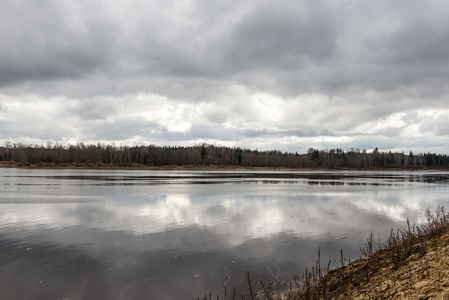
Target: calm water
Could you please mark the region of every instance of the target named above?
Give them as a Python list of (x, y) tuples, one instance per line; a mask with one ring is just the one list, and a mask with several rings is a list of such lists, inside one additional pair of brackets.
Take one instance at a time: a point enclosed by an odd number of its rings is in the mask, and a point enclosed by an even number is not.
[(422, 223), (427, 206), (434, 210), (439, 204), (448, 207), (449, 172), (363, 172), (199, 171), (49, 170), (0, 169), (0, 292), (5, 299), (196, 299), (207, 293), (222, 294), (224, 285), (237, 287), (239, 291), (247, 291), (243, 275), (248, 270), (255, 281), (273, 282), (280, 286), (291, 280), (295, 273), (314, 266), (319, 246), (323, 262), (331, 261), (331, 265), (340, 265), (340, 249), (346, 257), (353, 259), (360, 256), (359, 248), (371, 231), (383, 241), (387, 237), (390, 229), (404, 226), (407, 216), (413, 222)]

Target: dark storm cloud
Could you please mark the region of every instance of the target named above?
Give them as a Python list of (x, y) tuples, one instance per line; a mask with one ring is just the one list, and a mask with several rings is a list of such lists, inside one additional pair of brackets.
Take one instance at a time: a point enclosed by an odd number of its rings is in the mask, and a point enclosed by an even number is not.
[[(9, 42), (0, 47), (1, 85), (37, 80), (72, 78), (84, 78), (89, 81), (95, 74), (105, 76), (105, 80), (114, 80), (118, 93), (122, 88), (131, 92), (137, 90), (156, 91), (163, 94), (176, 94), (173, 83), (184, 86), (184, 100), (199, 98), (204, 90), (215, 89), (237, 80), (259, 89), (294, 95), (304, 91), (341, 91), (359, 85), (380, 90), (415, 84), (419, 80), (434, 78), (437, 85), (442, 75), (448, 75), (444, 63), (448, 61), (449, 32), (445, 17), (448, 11), (437, 2), (378, 2), (374, 5), (365, 1), (351, 2), (337, 1), (311, 2), (286, 1), (281, 4), (270, 1), (250, 1), (236, 5), (194, 1), (184, 7), (173, 2), (140, 4), (134, 3), (126, 5), (120, 1), (102, 4), (74, 3), (48, 0), (36, 2), (20, 1), (8, 2), (0, 12), (2, 20), (1, 38)], [(109, 94), (109, 87), (99, 84), (100, 93)]]
[(56, 78), (60, 79), (68, 77), (83, 77), (106, 66), (109, 54), (109, 49), (113, 48), (114, 36), (111, 32), (115, 31), (113, 23), (105, 16), (93, 13), (104, 10), (101, 6), (96, 4), (78, 5), (68, 2), (47, 0), (49, 1), (8, 1), (2, 4), (0, 15), (2, 22), (0, 34), (3, 41), (9, 41), (0, 45), (0, 66), (1, 72), (0, 85), (4, 85), (31, 80), (43, 80)]
[(241, 72), (242, 70), (257, 71), (276, 69), (284, 71), (301, 70), (309, 62), (329, 59), (335, 50), (336, 37), (334, 17), (327, 4), (317, 6), (314, 2), (307, 6), (299, 2), (286, 1), (282, 6), (272, 2), (262, 4), (249, 13), (231, 30), (229, 39), (225, 47), (224, 56), (226, 65), (232, 66), (235, 72)]
[(374, 5), (365, 1), (354, 1), (351, 8), (341, 10), (341, 17), (345, 18), (344, 22), (340, 17), (340, 46), (339, 53), (341, 57), (333, 63), (340, 63), (336, 70), (341, 71), (341, 76), (335, 76), (332, 86), (338, 89), (361, 85), (381, 91), (394, 89), (401, 86), (418, 86), (417, 92), (427, 96), (429, 91), (420, 86), (424, 80), (426, 86), (430, 84), (434, 89), (441, 90), (435, 92), (446, 93), (446, 89), (442, 89), (442, 76), (449, 76), (447, 65), (449, 56), (447, 50), (448, 42), (447, 15), (449, 11), (449, 7), (440, 1), (423, 2), (419, 1), (379, 1)]
[[(426, 63), (430, 66), (445, 64), (449, 62), (449, 52), (447, 51), (449, 44), (449, 29), (447, 25), (447, 18), (448, 8), (435, 4), (439, 3), (434, 1), (429, 2), (413, 1), (411, 3), (403, 2), (400, 4), (410, 4), (402, 6), (402, 9), (396, 9), (394, 16), (396, 20), (394, 23), (396, 28), (389, 37), (387, 35), (386, 47), (388, 47), (391, 55), (392, 61), (396, 61), (408, 65), (410, 64), (423, 67)], [(383, 42), (379, 40), (379, 44)]]

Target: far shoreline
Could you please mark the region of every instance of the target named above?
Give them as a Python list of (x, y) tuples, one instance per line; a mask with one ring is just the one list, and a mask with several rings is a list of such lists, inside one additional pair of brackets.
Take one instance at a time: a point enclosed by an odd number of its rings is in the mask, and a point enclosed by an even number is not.
[(313, 168), (296, 168), (274, 167), (258, 167), (250, 166), (228, 165), (215, 165), (211, 164), (205, 165), (180, 165), (150, 166), (133, 163), (131, 164), (115, 164), (93, 163), (45, 163), (31, 164), (12, 161), (0, 161), (0, 168), (42, 169), (59, 169), (102, 170), (183, 170), (201, 171), (214, 170), (241, 170), (268, 171), (272, 170), (281, 171), (388, 171), (403, 171), (414, 172), (418, 171), (423, 172), (448, 172), (449, 169), (416, 169), (394, 168)]

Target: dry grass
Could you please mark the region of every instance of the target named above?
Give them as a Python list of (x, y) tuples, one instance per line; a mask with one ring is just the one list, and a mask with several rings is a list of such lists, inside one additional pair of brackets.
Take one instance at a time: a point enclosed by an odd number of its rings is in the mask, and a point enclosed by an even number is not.
[[(322, 269), (320, 255), (321, 249), (318, 250), (318, 255), (315, 266), (311, 270), (305, 269), (301, 276), (295, 275), (289, 289), (285, 291), (272, 291), (271, 286), (261, 282), (257, 293), (248, 272), (245, 276), (249, 291), (249, 299), (243, 295), (236, 298), (235, 291), (231, 294), (227, 293), (226, 288), (224, 299), (248, 299), (254, 300), (259, 299), (273, 300), (334, 299), (347, 295), (349, 291), (368, 282), (372, 276), (382, 269), (389, 268), (393, 270), (404, 266), (411, 256), (420, 257), (424, 256), (429, 248), (434, 247), (439, 243), (442, 236), (449, 231), (449, 214), (445, 212), (444, 207), (439, 206), (433, 214), (428, 208), (426, 212), (426, 222), (418, 226), (416, 225), (411, 226), (408, 220), (406, 229), (391, 230), (386, 245), (379, 245), (375, 250), (375, 241), (372, 231), (365, 242), (365, 246), (360, 248), (364, 257), (346, 265), (342, 250), (341, 253), (341, 266), (335, 269), (329, 269), (330, 262)], [(203, 296), (203, 300), (221, 299), (210, 294)]]

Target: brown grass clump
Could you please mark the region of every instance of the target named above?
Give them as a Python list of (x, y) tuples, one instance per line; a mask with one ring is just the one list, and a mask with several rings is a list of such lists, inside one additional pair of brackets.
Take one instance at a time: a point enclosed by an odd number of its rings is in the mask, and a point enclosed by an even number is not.
[[(372, 231), (360, 249), (364, 257), (345, 265), (345, 259), (341, 250), (341, 266), (334, 269), (329, 269), (330, 261), (324, 269), (321, 265), (319, 248), (316, 264), (311, 270), (306, 269), (300, 276), (295, 275), (289, 289), (285, 291), (274, 291), (270, 289), (271, 285), (266, 285), (260, 282), (261, 288), (257, 293), (248, 272), (245, 276), (249, 290), (248, 298), (243, 295), (239, 298), (236, 298), (235, 292), (228, 295), (226, 290), (224, 299), (262, 299), (270, 300), (337, 299), (376, 299), (380, 298), (397, 299), (449, 299), (449, 214), (445, 212), (444, 207), (439, 206), (433, 214), (428, 208), (426, 214), (426, 222), (419, 226), (411, 226), (408, 220), (406, 229), (391, 230), (390, 235), (385, 245), (378, 245), (376, 250), (374, 236)], [(201, 299), (205, 300), (213, 300), (210, 293)], [(218, 295), (215, 299), (219, 299)]]

